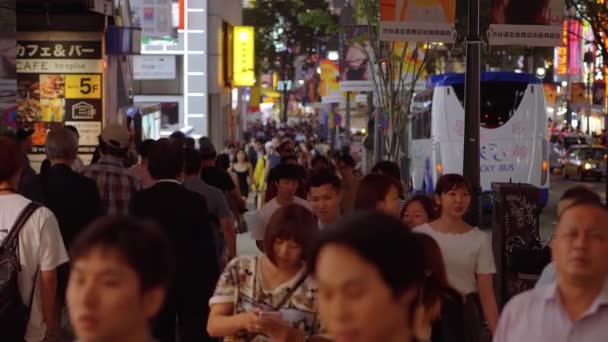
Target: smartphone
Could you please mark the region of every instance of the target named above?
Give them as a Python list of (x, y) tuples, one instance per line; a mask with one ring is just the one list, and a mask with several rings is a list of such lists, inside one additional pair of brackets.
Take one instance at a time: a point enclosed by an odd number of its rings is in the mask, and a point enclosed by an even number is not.
[(275, 311), (265, 311), (261, 312), (261, 314), (262, 317), (276, 320), (282, 320), (283, 318), (283, 316), (281, 312)]

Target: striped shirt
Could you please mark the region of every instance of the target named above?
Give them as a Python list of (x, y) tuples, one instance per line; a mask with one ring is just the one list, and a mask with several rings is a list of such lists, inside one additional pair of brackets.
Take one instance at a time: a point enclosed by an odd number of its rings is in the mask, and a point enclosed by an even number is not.
[(128, 215), (129, 209), (129, 205), (132, 195), (140, 189), (140, 185), (138, 179), (126, 168), (122, 165), (122, 161), (118, 158), (110, 156), (102, 156), (98, 162), (87, 167), (83, 173), (83, 175), (95, 181), (100, 193), (105, 208), (108, 215)]

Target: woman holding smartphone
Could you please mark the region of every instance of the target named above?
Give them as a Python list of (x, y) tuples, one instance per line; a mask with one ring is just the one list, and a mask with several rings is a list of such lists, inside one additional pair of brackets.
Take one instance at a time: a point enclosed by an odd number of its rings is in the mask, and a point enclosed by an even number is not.
[(435, 194), (436, 201), (439, 207), (439, 218), (433, 221), (414, 228), (412, 231), (429, 235), (436, 240), (441, 250), (445, 263), (449, 284), (463, 295), (465, 299), (465, 315), (467, 319), (467, 341), (480, 341), (484, 335), (481, 323), (484, 317), (492, 333), (495, 331), (498, 315), (492, 280), (493, 275), (496, 271), (494, 261), (490, 236), (477, 228), (471, 226), (464, 221), (464, 216), (468, 212), (471, 201), (471, 187), (462, 175), (455, 174), (447, 174), (440, 177), (437, 183)]
[(309, 210), (299, 205), (293, 204), (278, 209), (267, 224), (264, 245), (268, 247), (264, 256), (241, 256), (233, 260), (224, 271), (219, 280), (214, 294), (210, 301), (211, 310), (207, 327), (209, 334), (216, 337), (224, 337), (224, 341), (270, 341), (277, 342), (322, 341), (320, 334), (321, 325), (317, 312), (316, 287), (309, 275), (304, 263), (319, 235), (317, 220)]

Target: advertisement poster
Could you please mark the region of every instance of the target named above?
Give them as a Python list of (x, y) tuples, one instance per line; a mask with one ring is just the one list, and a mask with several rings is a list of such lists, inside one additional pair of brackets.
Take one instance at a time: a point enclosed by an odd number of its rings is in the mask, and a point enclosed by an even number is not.
[(344, 36), (345, 45), (341, 54), (345, 58), (340, 59), (340, 89), (343, 91), (351, 91), (364, 92), (373, 90), (372, 69), (370, 59), (373, 54), (369, 45), (361, 42), (368, 32), (367, 26), (351, 26), (346, 29)]
[(593, 93), (592, 102), (593, 106), (599, 108), (603, 110), (605, 108), (606, 102), (606, 83), (602, 81), (603, 82), (595, 82), (593, 85)]
[(559, 46), (555, 48), (554, 56), (555, 64), (555, 71), (554, 80), (557, 82), (565, 81), (578, 82), (582, 81), (582, 41), (581, 36), (583, 27), (580, 22), (573, 20), (568, 21), (564, 19), (562, 26), (562, 41)]
[(562, 25), (565, 15), (565, 2), (562, 0), (538, 0), (534, 1), (526, 0), (492, 0), (491, 24), (488, 33), (489, 41), (491, 45), (513, 45), (536, 46), (560, 46), (562, 43), (562, 38), (563, 34)]
[(342, 94), (340, 89), (340, 85), (339, 81), (340, 77), (340, 72), (338, 63), (327, 59), (322, 59), (319, 63), (319, 67), (321, 71), (320, 77), (319, 90), (319, 94), (322, 99), (322, 103), (339, 103), (342, 99)]
[(35, 153), (44, 153), (47, 131), (54, 125), (68, 123), (80, 128), (80, 153), (90, 153), (97, 144), (97, 136), (101, 133), (102, 111), (102, 76), (103, 70), (101, 41), (73, 40), (68, 41), (58, 40), (28, 40), (18, 37), (17, 46), (17, 123), (20, 128), (35, 130), (32, 139)]
[(558, 95), (557, 92), (557, 85), (552, 84), (548, 83), (543, 83), (545, 97), (547, 105), (547, 106), (554, 107), (556, 106), (557, 102)]
[(140, 27), (142, 30), (142, 38), (156, 38), (173, 37), (174, 33), (172, 22), (172, 0), (131, 0), (130, 2), (133, 25), (135, 27)]
[(455, 8), (456, 0), (380, 0), (380, 39), (387, 41), (433, 42), (453, 43), (456, 35), (455, 26)]
[(172, 55), (161, 56), (139, 55), (132, 56), (133, 68), (133, 76), (135, 80), (160, 80), (169, 79), (171, 80), (176, 78), (176, 56)]
[(586, 94), (586, 87), (585, 83), (579, 82), (571, 83), (570, 88), (570, 106), (575, 110), (579, 110), (585, 106), (588, 102)]

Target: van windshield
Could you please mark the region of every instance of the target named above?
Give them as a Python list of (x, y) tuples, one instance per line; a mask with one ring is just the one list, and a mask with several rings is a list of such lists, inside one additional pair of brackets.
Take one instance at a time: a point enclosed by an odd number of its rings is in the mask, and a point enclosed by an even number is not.
[[(526, 82), (481, 82), (480, 121), (481, 128), (492, 129), (500, 127), (509, 121), (513, 116), (521, 103), (528, 85)], [(454, 84), (452, 86), (458, 99), (464, 108), (464, 95), (465, 89), (464, 84)]]

